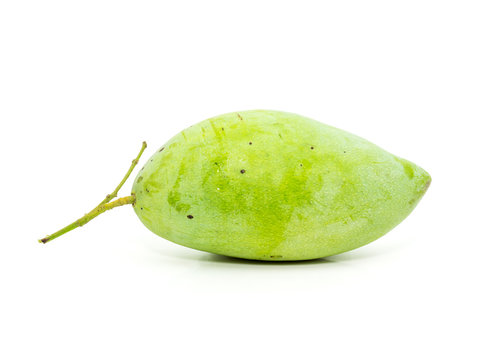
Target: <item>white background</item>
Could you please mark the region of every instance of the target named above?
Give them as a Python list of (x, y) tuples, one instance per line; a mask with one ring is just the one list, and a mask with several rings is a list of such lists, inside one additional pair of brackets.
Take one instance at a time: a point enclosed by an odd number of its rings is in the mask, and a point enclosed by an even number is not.
[[(0, 259), (0, 358), (5, 359), (316, 359), (484, 359), (484, 344), (484, 166), (483, 124), (485, 117), (485, 11), (483, 1), (250, 1), (6, 1), (0, 3), (1, 238)], [(434, 177), (430, 189), (411, 216), (386, 236), (363, 248), (319, 261), (274, 264), (236, 260), (184, 248), (153, 235), (141, 224), (130, 207), (116, 209), (44, 247), (35, 240), (75, 220), (102, 200), (117, 184), (145, 139), (149, 146), (142, 162), (169, 138), (194, 123), (224, 112), (260, 108), (293, 111), (354, 133), (422, 166)], [(130, 193), (131, 178), (119, 195)]]

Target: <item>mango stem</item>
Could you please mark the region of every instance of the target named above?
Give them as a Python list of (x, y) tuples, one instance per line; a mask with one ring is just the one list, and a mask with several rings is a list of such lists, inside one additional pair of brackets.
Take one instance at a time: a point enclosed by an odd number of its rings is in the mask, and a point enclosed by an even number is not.
[(128, 171), (120, 183), (111, 194), (108, 194), (104, 200), (97, 206), (99, 206), (109, 202), (110, 201), (114, 198), (117, 197), (118, 192), (120, 189), (124, 184), (129, 177), (132, 172), (134, 168), (137, 164), (142, 154), (146, 148), (147, 147), (147, 143), (145, 141), (142, 143), (142, 147), (139, 152), (136, 158), (133, 160), (131, 165)]
[(40, 243), (46, 243), (78, 227), (80, 227), (86, 224), (96, 217), (108, 210), (121, 206), (135, 203), (135, 197), (134, 195), (123, 197), (113, 201), (110, 201), (117, 196), (118, 192), (129, 177), (147, 146), (146, 142), (143, 142), (142, 147), (136, 158), (132, 162), (130, 167), (120, 183), (111, 194), (107, 195), (103, 201), (91, 211), (72, 223), (58, 231), (39, 240)]

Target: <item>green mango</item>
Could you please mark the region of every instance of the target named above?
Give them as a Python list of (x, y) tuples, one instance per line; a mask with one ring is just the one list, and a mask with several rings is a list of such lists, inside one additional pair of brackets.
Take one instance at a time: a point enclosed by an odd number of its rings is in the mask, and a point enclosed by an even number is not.
[(349, 251), (374, 241), (392, 229), (410, 214), (430, 185), (431, 179), (428, 173), (413, 163), (395, 156), (357, 136), (299, 115), (278, 111), (257, 110), (229, 113), (203, 121), (181, 132), (170, 140), (152, 156), (136, 177), (132, 190), (135, 199), (134, 210), (145, 226), (157, 235), (181, 245), (213, 253), (242, 258), (273, 261), (314, 259)]

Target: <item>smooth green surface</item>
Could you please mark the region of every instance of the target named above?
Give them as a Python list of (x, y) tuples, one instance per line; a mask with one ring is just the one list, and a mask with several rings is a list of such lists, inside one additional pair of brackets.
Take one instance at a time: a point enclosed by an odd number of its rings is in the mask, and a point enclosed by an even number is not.
[(271, 260), (298, 260), (324, 257), (357, 248), (379, 238), (398, 224), (409, 214), (426, 191), (431, 179), (425, 171), (409, 161), (398, 158), (365, 140), (346, 132), (298, 115), (275, 111), (257, 110), (225, 114), (199, 123), (179, 133), (154, 154), (137, 176), (133, 188), (136, 199), (134, 208), (141, 221), (155, 234), (184, 246), (219, 254), (250, 259)]

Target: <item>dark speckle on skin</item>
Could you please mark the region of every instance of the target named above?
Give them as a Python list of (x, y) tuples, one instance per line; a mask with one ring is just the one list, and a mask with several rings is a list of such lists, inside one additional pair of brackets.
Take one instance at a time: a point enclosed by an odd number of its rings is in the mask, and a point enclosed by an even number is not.
[(138, 182), (142, 181), (143, 177), (141, 176), (137, 179), (137, 183), (140, 183)]
[(312, 145), (311, 147), (312, 151), (314, 148)]
[(252, 142), (249, 142), (249, 145), (252, 145)]
[(160, 152), (162, 152), (165, 148), (166, 147), (162, 147), (159, 151)]
[(140, 210), (143, 210), (143, 207), (141, 207)]
[(223, 130), (221, 131), (224, 131), (224, 127), (220, 128)]
[(146, 192), (150, 192), (148, 191), (150, 190), (146, 189), (145, 188)]
[(346, 153), (346, 151), (343, 151), (343, 153)]
[(242, 173), (240, 174), (243, 174), (247, 171), (244, 169), (243, 168), (240, 172)]
[(193, 219), (194, 218), (193, 215), (187, 215), (188, 220), (189, 219)]
[(300, 164), (300, 168), (301, 167), (304, 165)]

